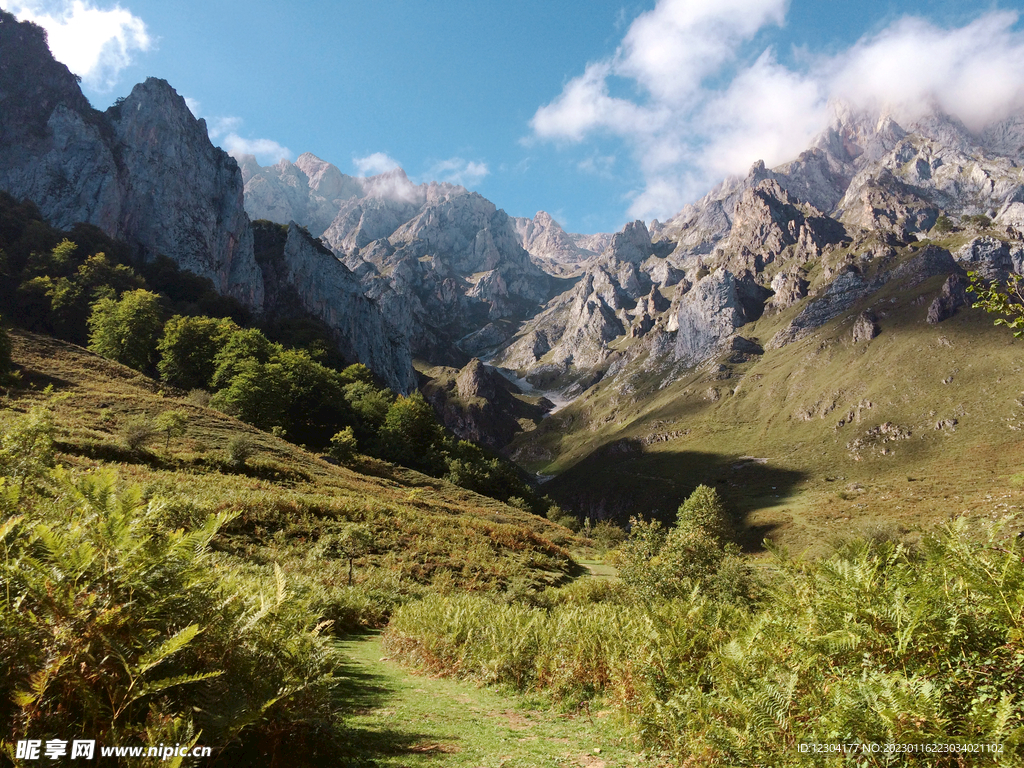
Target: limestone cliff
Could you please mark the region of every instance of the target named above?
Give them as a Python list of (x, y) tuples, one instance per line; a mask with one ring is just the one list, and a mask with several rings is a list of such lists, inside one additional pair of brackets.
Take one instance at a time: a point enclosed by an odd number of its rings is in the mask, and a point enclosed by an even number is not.
[(235, 160), (210, 143), (204, 122), (193, 117), (181, 97), (164, 81), (152, 78), (134, 88), (126, 99), (102, 113), (93, 109), (82, 94), (75, 77), (50, 55), (43, 30), (0, 10), (0, 189), (35, 202), (51, 224), (64, 228), (81, 221), (94, 224), (110, 235), (134, 244), (143, 258), (167, 255), (192, 272), (211, 279), (219, 291), (236, 297), (257, 311), (263, 306), (262, 279), (253, 255), (252, 238), (244, 208), (242, 176)]

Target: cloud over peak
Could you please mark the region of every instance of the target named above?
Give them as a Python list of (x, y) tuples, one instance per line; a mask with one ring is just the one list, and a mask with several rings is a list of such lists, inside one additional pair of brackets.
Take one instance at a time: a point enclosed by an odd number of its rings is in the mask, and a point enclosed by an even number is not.
[(961, 27), (945, 28), (919, 17), (905, 17), (837, 53), (800, 55), (798, 63), (784, 64), (760, 35), (784, 24), (788, 0), (724, 0), (712, 4), (696, 0), (658, 0), (654, 8), (633, 19), (613, 56), (586, 64), (583, 74), (571, 79), (553, 101), (538, 108), (530, 122), (534, 139), (576, 144), (600, 135), (616, 137), (630, 147), (644, 184), (631, 195), (630, 217), (670, 216), (726, 176), (744, 173), (758, 158), (771, 166), (795, 158), (829, 122), (829, 100), (840, 99), (859, 109), (886, 109), (898, 119), (915, 119), (934, 106), (960, 118), (973, 131), (1024, 106), (1024, 34), (1017, 28), (1018, 14), (994, 10)]

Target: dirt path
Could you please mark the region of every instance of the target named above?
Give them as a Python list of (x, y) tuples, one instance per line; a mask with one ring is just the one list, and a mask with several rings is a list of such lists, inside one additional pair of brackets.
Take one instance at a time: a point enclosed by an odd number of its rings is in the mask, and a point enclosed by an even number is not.
[(339, 765), (355, 767), (406, 768), (449, 766), (456, 768), (539, 768), (549, 766), (569, 768), (640, 768), (652, 765), (636, 753), (610, 710), (560, 715), (535, 702), (537, 709), (521, 697), (504, 697), (494, 690), (459, 681), (414, 675), (382, 656), (379, 635), (368, 635), (342, 641), (342, 648), (353, 661), (343, 672), (349, 683), (344, 691), (345, 729), (351, 736), (347, 754), (339, 755)]
[(601, 561), (595, 560), (583, 560), (577, 559), (577, 562), (587, 569), (591, 577), (601, 578), (616, 581), (618, 580), (618, 572), (616, 568)]

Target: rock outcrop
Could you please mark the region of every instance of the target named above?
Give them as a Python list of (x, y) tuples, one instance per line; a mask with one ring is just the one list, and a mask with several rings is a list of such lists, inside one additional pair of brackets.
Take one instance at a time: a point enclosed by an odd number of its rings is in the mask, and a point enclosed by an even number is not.
[(336, 167), (307, 153), (294, 164), (285, 162), (263, 169), (252, 159), (245, 160), (246, 204), (251, 215), (283, 223), (293, 212), (314, 237), (319, 237), (359, 277), (366, 295), (378, 303), (396, 329), (406, 338), (413, 354), (436, 363), (461, 364), (470, 356), (482, 354), (508, 339), (508, 321), (521, 320), (536, 311), (553, 293), (551, 277), (534, 264), (520, 243), (513, 220), (480, 195), (448, 183), (413, 184), (400, 168), (367, 179), (344, 176)]
[(553, 405), (541, 397), (535, 404), (516, 397), (522, 392), (511, 382), (475, 358), (460, 370), (452, 368), (436, 368), (429, 371), (423, 387), (424, 395), (436, 410), (441, 420), (455, 435), (498, 451), (506, 445), (527, 426), (539, 421)]

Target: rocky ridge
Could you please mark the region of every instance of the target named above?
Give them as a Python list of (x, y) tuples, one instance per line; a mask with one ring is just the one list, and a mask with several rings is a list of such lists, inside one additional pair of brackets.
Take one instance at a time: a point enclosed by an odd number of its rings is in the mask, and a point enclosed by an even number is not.
[(407, 340), (413, 355), (435, 363), (461, 364), (506, 340), (510, 324), (531, 315), (553, 292), (554, 280), (536, 265), (522, 247), (512, 219), (485, 198), (462, 187), (445, 183), (413, 184), (401, 169), (362, 179), (343, 175), (336, 167), (306, 153), (294, 165), (285, 161), (263, 169), (251, 157), (243, 160), (243, 173), (246, 179), (246, 205), (251, 216), (281, 222), (294, 216), (339, 257), (360, 280), (366, 295), (381, 305), (390, 321)]
[[(641, 236), (635, 223), (613, 236), (603, 254), (583, 262), (584, 275), (574, 288), (550, 301), (493, 359), (533, 383), (578, 388), (631, 368), (641, 358), (647, 368), (674, 370), (696, 366), (730, 350), (736, 333), (750, 321), (800, 305), (794, 319), (765, 345), (772, 350), (803, 338), (893, 280), (921, 280), (932, 274), (960, 275), (973, 269), (989, 279), (1001, 279), (1024, 266), (1024, 244), (1017, 226), (1024, 214), (1024, 175), (1017, 159), (1024, 130), (1020, 120), (1008, 119), (975, 136), (953, 117), (935, 113), (901, 127), (889, 114), (858, 112), (836, 103), (833, 122), (800, 158), (773, 169), (756, 162), (746, 177), (730, 179), (665, 223), (654, 222)], [(933, 246), (906, 262), (906, 250), (932, 234), (941, 214), (960, 232), (964, 244), (953, 253)], [(955, 311), (961, 290), (954, 281), (952, 294), (935, 317)]]

